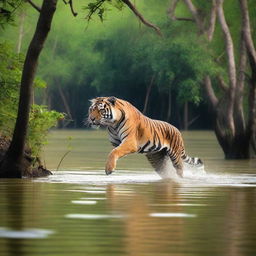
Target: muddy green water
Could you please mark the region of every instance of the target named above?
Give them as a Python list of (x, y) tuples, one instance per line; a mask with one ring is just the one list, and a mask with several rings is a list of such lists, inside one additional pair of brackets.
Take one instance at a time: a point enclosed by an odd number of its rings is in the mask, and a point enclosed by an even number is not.
[(131, 155), (118, 161), (118, 171), (106, 177), (103, 170), (107, 155), (111, 148), (104, 131), (81, 131), (52, 131), (49, 143), (45, 148), (44, 158), (48, 169), (56, 169), (61, 158), (67, 151), (71, 150), (52, 177), (29, 180), (0, 180), (0, 256), (27, 256), (44, 255), (48, 256), (117, 255), (123, 256), (164, 255), (187, 256), (226, 255), (224, 256), (256, 255), (256, 161), (225, 161), (212, 132), (189, 132), (183, 133), (187, 150), (190, 155), (199, 156), (204, 160), (206, 173), (186, 170), (184, 179), (174, 181), (163, 181), (152, 170), (143, 155)]

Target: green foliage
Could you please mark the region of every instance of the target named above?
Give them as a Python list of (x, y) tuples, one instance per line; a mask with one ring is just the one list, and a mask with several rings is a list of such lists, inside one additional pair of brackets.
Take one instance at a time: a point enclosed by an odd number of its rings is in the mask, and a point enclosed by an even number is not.
[[(21, 77), (24, 58), (22, 55), (15, 54), (12, 50), (13, 46), (5, 42), (0, 44), (0, 136), (4, 136), (11, 137), (16, 119), (19, 93), (19, 88)], [(32, 152), (33, 156), (38, 157), (42, 146), (46, 142), (46, 138), (49, 128), (56, 126), (58, 120), (64, 118), (64, 115), (55, 111), (48, 111), (46, 106), (33, 105), (31, 110), (29, 123), (28, 142), (27, 142)], [(36, 77), (34, 87), (39, 88), (45, 88), (46, 84), (42, 79)]]
[(45, 89), (47, 86), (46, 82), (40, 78), (38, 76), (36, 79), (35, 77), (34, 84), (35, 89), (36, 88)]
[(16, 11), (21, 5), (23, 1), (24, 0), (0, 0), (0, 28), (3, 29), (4, 29), (5, 25), (8, 24), (13, 24), (14, 20), (14, 16)]
[[(102, 54), (101, 62), (97, 64), (97, 73), (92, 83), (99, 91), (104, 90), (108, 90), (112, 88), (117, 84), (121, 84), (125, 86), (127, 80), (130, 81), (128, 77), (134, 78), (131, 83), (138, 85), (143, 84), (147, 85), (153, 76), (156, 76), (158, 90), (163, 93), (167, 93), (171, 88), (177, 95), (180, 103), (188, 101), (198, 104), (201, 99), (201, 83), (203, 78), (206, 74), (213, 76), (221, 72), (221, 68), (218, 67), (204, 47), (204, 45), (199, 45), (195, 37), (182, 34), (175, 37), (158, 38), (150, 33), (146, 33), (138, 39), (136, 33), (126, 27), (112, 33), (107, 39), (99, 40), (96, 46), (95, 50)], [(122, 32), (122, 37), (119, 36)], [(110, 49), (116, 49), (113, 51)]]
[(46, 144), (47, 140), (47, 136), (49, 129), (56, 126), (57, 125), (57, 121), (65, 118), (64, 114), (60, 113), (56, 111), (49, 111), (46, 106), (32, 105), (29, 122), (28, 139), (28, 145), (32, 152), (32, 156), (36, 156), (35, 157), (39, 156), (43, 145)]
[(92, 17), (92, 16), (96, 14), (100, 19), (103, 22), (106, 12), (107, 11), (109, 10), (109, 6), (113, 6), (118, 9), (121, 10), (123, 7), (123, 2), (120, 0), (95, 0), (94, 2), (90, 2), (85, 8), (84, 6), (84, 10), (88, 11), (88, 15), (86, 17), (87, 20), (90, 21)]
[(11, 45), (5, 42), (1, 42), (0, 45), (0, 131), (1, 131), (0, 135), (10, 136), (16, 119), (17, 108), (18, 102), (18, 95), (19, 85), (21, 77), (21, 70), (23, 61), (23, 57), (14, 53), (13, 53)]
[[(200, 37), (196, 33), (197, 29), (194, 22), (172, 21), (166, 16), (166, 11), (170, 4), (170, 0), (143, 0), (135, 2), (137, 8), (146, 19), (160, 27), (164, 37), (160, 38), (149, 28), (140, 23), (128, 7), (124, 6), (122, 0), (86, 0), (84, 1), (73, 1), (78, 15), (75, 19), (69, 9), (60, 0), (54, 18), (54, 22), (45, 47), (40, 58), (38, 74), (47, 83), (47, 90), (35, 88), (36, 102), (50, 103), (51, 107), (61, 112), (67, 112), (65, 105), (68, 105), (73, 121), (70, 126), (81, 127), (88, 110), (88, 99), (101, 95), (114, 95), (129, 100), (139, 108), (143, 108), (146, 92), (151, 80), (155, 75), (154, 83), (149, 98), (148, 115), (152, 117), (162, 119), (166, 118), (169, 95), (172, 94), (171, 105), (172, 113), (170, 118), (177, 119), (174, 115), (182, 113), (182, 103), (191, 102), (190, 107), (195, 109), (202, 99), (201, 84), (202, 78), (206, 73), (213, 77), (221, 73), (225, 80), (226, 71), (223, 67), (224, 59), (223, 54), (223, 40), (213, 41), (210, 46)], [(26, 51), (30, 37), (30, 33), (34, 28), (38, 14), (31, 8), (27, 8), (22, 45), (22, 50)], [(176, 13), (177, 17), (191, 17), (191, 14), (180, 0)], [(211, 4), (202, 0), (193, 0), (203, 14), (207, 15)], [(5, 31), (5, 36), (15, 41), (19, 32), (19, 27), (13, 27)], [(233, 1), (224, 1), (228, 9), (232, 5)], [(66, 99), (65, 104), (60, 93), (60, 86)], [(45, 87), (44, 83), (37, 82), (37, 87)], [(86, 14), (90, 21), (89, 26), (85, 18)], [(215, 33), (221, 34), (218, 27)], [(230, 11), (230, 18), (235, 15)]]

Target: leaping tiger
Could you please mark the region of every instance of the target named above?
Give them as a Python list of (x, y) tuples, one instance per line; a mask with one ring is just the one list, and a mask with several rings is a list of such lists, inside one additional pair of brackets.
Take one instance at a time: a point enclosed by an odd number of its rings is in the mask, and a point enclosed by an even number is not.
[(151, 119), (142, 114), (140, 111), (127, 101), (118, 98), (111, 96), (113, 97), (98, 97), (91, 100), (91, 105), (89, 108), (88, 122), (93, 125), (102, 126), (106, 126), (109, 134), (110, 141), (115, 148), (110, 153), (106, 162), (105, 171), (107, 175), (111, 174), (115, 169), (117, 160), (125, 155), (136, 152), (140, 153), (144, 153), (155, 170), (164, 178), (163, 170), (166, 168), (168, 161), (171, 161), (177, 173), (180, 177), (183, 177), (183, 164), (186, 163), (192, 166), (199, 167), (203, 166), (201, 159), (187, 156), (185, 152), (183, 140), (181, 134), (177, 128), (166, 122)]

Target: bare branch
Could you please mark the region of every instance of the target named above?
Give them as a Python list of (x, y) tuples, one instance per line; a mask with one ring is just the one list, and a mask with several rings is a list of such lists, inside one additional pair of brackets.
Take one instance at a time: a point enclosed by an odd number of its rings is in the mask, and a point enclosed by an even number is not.
[(237, 86), (236, 84), (237, 89), (237, 93), (241, 95), (243, 91), (244, 87), (244, 82), (246, 74), (246, 60), (247, 62), (246, 53), (246, 48), (245, 41), (243, 39), (243, 35), (241, 39), (240, 53), (240, 57), (239, 62), (238, 69)]
[(249, 16), (247, 0), (239, 0), (241, 8), (242, 16), (242, 31), (243, 35), (246, 45), (247, 49), (252, 57), (255, 64), (256, 64), (256, 52), (253, 41), (251, 31), (250, 24), (250, 20)]
[(186, 21), (195, 22), (194, 19), (190, 18), (182, 17), (178, 17), (174, 16), (173, 19), (174, 20), (182, 21)]
[(218, 100), (212, 87), (212, 85), (211, 80), (209, 76), (206, 76), (204, 79), (204, 86), (206, 95), (208, 99), (213, 110), (216, 111), (216, 108), (218, 104)]
[(228, 26), (225, 17), (223, 7), (223, 0), (217, 0), (217, 10), (218, 18), (222, 31), (224, 35), (225, 42), (225, 46), (227, 57), (228, 66), (229, 84), (229, 91), (227, 95), (227, 110), (226, 114), (227, 126), (230, 131), (232, 136), (235, 134), (235, 129), (233, 113), (234, 113), (235, 94), (236, 82), (236, 69), (234, 51), (234, 47), (232, 37)]
[(74, 11), (73, 5), (73, 1), (71, 0), (69, 0), (69, 3), (71, 11), (73, 15), (73, 16), (77, 16), (78, 13)]
[(253, 147), (255, 147), (256, 133), (256, 66), (254, 62), (253, 58), (251, 54), (248, 55), (252, 72), (251, 78), (250, 80), (249, 97), (249, 101), (248, 99), (249, 105), (249, 109), (247, 127), (247, 131), (249, 138), (253, 144), (252, 143)]
[(78, 14), (78, 13), (74, 11), (73, 4), (73, 0), (69, 0), (68, 2), (65, 0), (62, 1), (67, 5), (68, 3), (70, 6), (71, 13), (72, 13), (75, 18)]
[(230, 82), (230, 89), (231, 91), (235, 89), (236, 83), (236, 68), (235, 64), (234, 47), (233, 42), (229, 28), (226, 22), (226, 21), (223, 9), (223, 0), (217, 0), (217, 11), (218, 17), (225, 40), (226, 51), (228, 60), (228, 70)]
[(201, 115), (197, 115), (197, 116), (193, 118), (193, 119), (188, 122), (188, 127), (196, 121), (200, 116)]
[(179, 1), (180, 0), (171, 0), (170, 6), (167, 10), (167, 13), (169, 17), (173, 20), (176, 20), (175, 13), (176, 8)]
[(242, 34), (240, 49), (240, 57), (238, 67), (237, 81), (236, 88), (235, 97), (234, 112), (235, 110), (234, 120), (236, 131), (237, 134), (241, 133), (245, 133), (245, 121), (243, 107), (243, 99), (244, 95), (243, 90), (244, 92), (245, 77), (245, 73), (247, 61), (246, 49), (245, 42), (243, 39), (243, 35)]
[(185, 3), (189, 9), (199, 29), (199, 32), (202, 33), (204, 32), (203, 22), (201, 20), (200, 15), (199, 15), (197, 10), (195, 6), (194, 5), (191, 0), (184, 0)]
[(225, 92), (229, 91), (228, 90), (228, 87), (223, 78), (219, 75), (218, 77), (217, 75), (217, 79), (219, 83), (218, 84), (221, 89)]
[(162, 34), (159, 28), (155, 25), (146, 20), (142, 15), (130, 1), (131, 0), (122, 0), (122, 2), (126, 4), (139, 19), (143, 24), (154, 29), (160, 37), (161, 35), (162, 37)]
[(225, 51), (223, 51), (219, 56), (215, 58), (215, 62), (218, 63), (219, 63), (221, 59), (225, 53)]
[(32, 0), (27, 0), (28, 3), (35, 9), (39, 12), (41, 12), (41, 8), (36, 5)]
[(212, 7), (210, 17), (210, 21), (208, 30), (207, 35), (209, 41), (212, 41), (213, 35), (215, 30), (216, 20), (216, 13), (217, 9), (216, 0), (212, 0)]
[(175, 0), (171, 1), (171, 2), (170, 6), (167, 11), (167, 15), (169, 16), (171, 20), (187, 21), (191, 21), (194, 22), (196, 21), (192, 18), (182, 17), (176, 17), (175, 15), (175, 11), (177, 4), (180, 1), (178, 0)]

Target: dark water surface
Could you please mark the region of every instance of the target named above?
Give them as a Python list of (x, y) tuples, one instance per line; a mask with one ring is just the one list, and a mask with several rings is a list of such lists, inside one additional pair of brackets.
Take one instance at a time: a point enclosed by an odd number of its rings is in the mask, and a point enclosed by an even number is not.
[(57, 256), (94, 255), (129, 255), (133, 256), (154, 255), (192, 255), (196, 256), (217, 255), (237, 256), (244, 255), (256, 255), (256, 160), (225, 161), (213, 134), (209, 132), (188, 132), (183, 134), (189, 155), (199, 156), (204, 160), (206, 173), (186, 170), (184, 179), (175, 179), (175, 181), (163, 181), (153, 171), (142, 155), (129, 156), (118, 161), (118, 171), (106, 177), (103, 170), (106, 158), (111, 147), (107, 140), (106, 133), (102, 131), (56, 131), (51, 134), (50, 144), (46, 146), (44, 155), (48, 168), (56, 168), (62, 156), (71, 149), (71, 151), (63, 161), (58, 172), (47, 178), (28, 180), (0, 180), (0, 256), (47, 255)]

